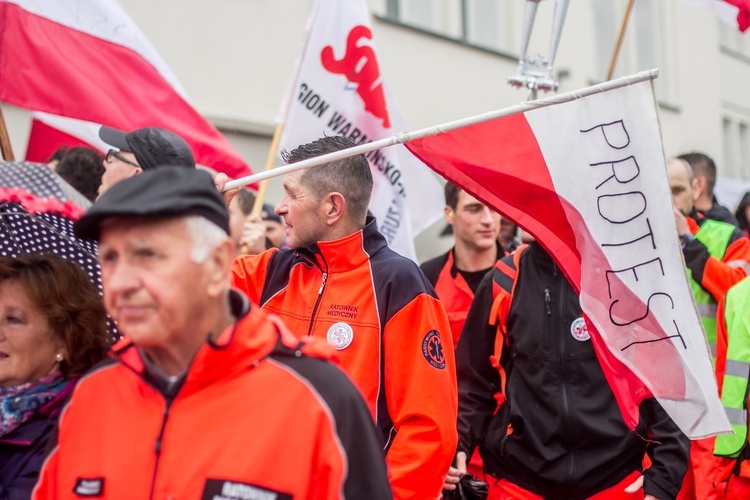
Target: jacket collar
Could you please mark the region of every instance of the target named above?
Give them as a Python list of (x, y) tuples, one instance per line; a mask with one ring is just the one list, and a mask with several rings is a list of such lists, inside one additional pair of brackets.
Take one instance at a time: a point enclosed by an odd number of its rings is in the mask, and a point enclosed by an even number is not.
[(169, 380), (152, 368), (145, 356), (129, 338), (125, 337), (113, 347), (113, 356), (121, 363), (135, 373), (169, 400), (174, 399), (178, 393), (186, 395), (199, 390), (220, 378), (231, 376), (252, 366), (258, 362), (272, 351), (278, 340), (276, 328), (262, 311), (256, 309), (250, 312), (250, 303), (242, 293), (230, 289), (229, 300), (230, 308), (237, 321), (217, 336), (207, 333), (205, 342), (197, 352), (186, 373), (176, 380)]
[(301, 249), (299, 253), (313, 258), (322, 269), (327, 272), (343, 272), (355, 269), (365, 264), (370, 257), (383, 248), (387, 247), (387, 242), (382, 234), (378, 231), (375, 218), (369, 216), (363, 228), (343, 238), (312, 244)]

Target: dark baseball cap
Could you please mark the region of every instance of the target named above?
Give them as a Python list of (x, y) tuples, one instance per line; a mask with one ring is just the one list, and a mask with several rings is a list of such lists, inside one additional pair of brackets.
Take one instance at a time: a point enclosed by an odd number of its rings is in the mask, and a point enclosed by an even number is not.
[(120, 150), (132, 152), (141, 168), (145, 171), (164, 166), (170, 166), (190, 168), (195, 168), (195, 158), (188, 144), (178, 135), (168, 130), (155, 127), (149, 127), (138, 129), (128, 133), (111, 127), (101, 126), (98, 136), (106, 143)]
[(229, 215), (224, 198), (217, 190), (210, 174), (202, 170), (170, 166), (160, 167), (126, 179), (118, 183), (99, 197), (91, 207), (74, 225), (74, 231), (77, 237), (99, 240), (101, 224), (104, 220), (113, 217), (133, 217), (154, 218), (193, 215), (203, 216), (229, 235)]
[(261, 214), (262, 220), (268, 220), (273, 221), (278, 223), (282, 223), (281, 217), (276, 214), (272, 205), (265, 203), (267, 204), (263, 204), (262, 212)]

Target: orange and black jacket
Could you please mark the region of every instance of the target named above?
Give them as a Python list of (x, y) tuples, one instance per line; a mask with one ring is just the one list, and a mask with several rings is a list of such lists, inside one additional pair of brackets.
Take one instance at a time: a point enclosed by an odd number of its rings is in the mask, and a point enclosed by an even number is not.
[[(458, 344), (462, 329), (472, 302), (477, 284), (473, 285), (466, 280), (455, 265), (454, 256), (454, 248), (444, 254), (420, 264), (420, 268), (434, 288), (438, 296), (445, 307), (449, 320), (452, 334), (454, 349)], [(507, 254), (498, 242), (497, 249), (498, 259)]]
[[(730, 238), (724, 255), (719, 258), (710, 255), (705, 245), (696, 239), (690, 241), (682, 248), (686, 266), (691, 270), (692, 278), (715, 298), (717, 302), (721, 300), (729, 289), (748, 275), (750, 267), (750, 240), (737, 228)], [(699, 213), (695, 211), (687, 219), (691, 233), (695, 234), (706, 219)]]
[[(639, 425), (634, 433), (627, 427), (589, 339), (571, 334), (582, 315), (578, 296), (544, 249), (533, 242), (520, 255), (517, 266), (513, 256), (502, 258), (480, 284), (468, 316), (456, 354), (459, 386), (459, 449), (469, 455), (479, 445), (486, 472), (509, 481), (548, 499), (584, 499), (615, 485), (640, 467), (646, 451), (654, 463), (645, 473), (644, 491), (661, 499), (676, 498), (687, 467), (689, 441), (653, 398), (641, 403)], [(498, 357), (496, 339), (504, 347)], [(504, 401), (497, 410), (497, 400)]]
[(248, 312), (247, 301), (232, 291), (238, 323), (201, 347), (184, 377), (172, 382), (156, 375), (135, 345), (125, 338), (113, 348), (113, 359), (97, 367), (80, 381), (61, 419), (58, 444), (44, 467), (33, 496), (37, 499), (91, 498), (114, 499), (222, 498), (227, 499), (266, 498), (290, 499), (391, 498), (382, 449), (363, 399), (342, 371), (325, 359), (329, 347), (299, 341), (257, 308)]
[(371, 217), (363, 229), (339, 240), (318, 243), (295, 250), (270, 250), (258, 255), (237, 258), (233, 266), (234, 285), (265, 310), (278, 316), (295, 335), (319, 337), (336, 346), (341, 366), (362, 392), (380, 431), (395, 498), (438, 498), (455, 450), (457, 398), (454, 357), (449, 324), (444, 308), (416, 264), (392, 251)]

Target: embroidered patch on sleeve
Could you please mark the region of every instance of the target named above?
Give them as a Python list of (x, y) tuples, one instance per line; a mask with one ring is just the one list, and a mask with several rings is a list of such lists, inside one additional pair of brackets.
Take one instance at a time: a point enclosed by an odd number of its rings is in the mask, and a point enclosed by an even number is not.
[(435, 330), (431, 330), (424, 338), (422, 344), (422, 352), (424, 357), (429, 364), (434, 367), (441, 370), (445, 368), (445, 360), (444, 351), (439, 332)]

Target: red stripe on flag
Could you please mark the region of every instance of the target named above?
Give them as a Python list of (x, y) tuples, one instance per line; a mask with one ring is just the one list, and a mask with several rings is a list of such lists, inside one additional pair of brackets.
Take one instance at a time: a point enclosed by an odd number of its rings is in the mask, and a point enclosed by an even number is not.
[(65, 146), (69, 148), (81, 146), (97, 149), (86, 142), (49, 125), (42, 121), (37, 119), (33, 119), (25, 159), (28, 161), (46, 163), (55, 151), (60, 147)]
[(234, 177), (248, 175), (250, 170), (231, 144), (187, 102), (177, 93), (155, 68), (136, 52), (128, 48), (87, 34), (27, 12), (15, 4), (0, 1), (0, 21), (2, 25), (0, 44), (0, 100), (25, 108), (105, 124), (125, 131), (148, 126), (158, 126), (174, 131), (189, 143), (198, 162)]
[(524, 116), (519, 114), (466, 127), (446, 133), (409, 142), (404, 145), (416, 156), (439, 174), (513, 220), (538, 239), (541, 244), (560, 261), (561, 267), (579, 270), (568, 276), (571, 283), (580, 284), (580, 257), (576, 249), (575, 235), (565, 216), (565, 212), (556, 191), (535, 136)]

